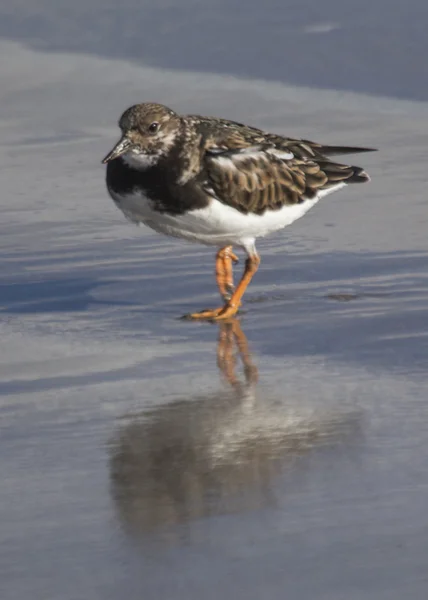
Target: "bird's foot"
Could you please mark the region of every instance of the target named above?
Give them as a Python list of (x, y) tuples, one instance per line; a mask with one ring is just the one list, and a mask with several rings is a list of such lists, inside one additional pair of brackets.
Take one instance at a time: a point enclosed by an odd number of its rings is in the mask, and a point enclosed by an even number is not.
[[(246, 260), (244, 272), (238, 285), (234, 291), (230, 299), (226, 301), (225, 305), (220, 308), (212, 310), (206, 310), (196, 313), (192, 313), (184, 317), (185, 319), (194, 320), (223, 321), (227, 320), (235, 316), (241, 304), (242, 297), (246, 289), (254, 274), (257, 270), (260, 262), (260, 259), (257, 254), (251, 254)], [(222, 279), (222, 273), (218, 271), (220, 283), (225, 283)], [(217, 254), (217, 262), (220, 262), (222, 251)], [(221, 293), (223, 293), (222, 287), (219, 285)], [(229, 280), (227, 283), (232, 284), (233, 282)], [(226, 249), (230, 252), (230, 246)]]
[(226, 320), (233, 317), (237, 314), (240, 305), (234, 305), (227, 302), (224, 306), (216, 309), (210, 309), (204, 310), (200, 312), (192, 313), (183, 316), (183, 319), (190, 320), (204, 320), (213, 321)]

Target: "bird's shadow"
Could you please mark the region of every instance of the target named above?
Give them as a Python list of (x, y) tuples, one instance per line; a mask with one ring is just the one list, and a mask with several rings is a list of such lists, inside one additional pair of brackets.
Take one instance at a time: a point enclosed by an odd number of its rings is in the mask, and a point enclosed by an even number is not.
[[(275, 503), (274, 481), (287, 466), (294, 466), (298, 458), (318, 448), (337, 444), (361, 431), (361, 414), (356, 412), (306, 411), (294, 403), (284, 403), (282, 398), (266, 399), (258, 388), (258, 371), (253, 361), (246, 337), (237, 318), (220, 325), (217, 349), (217, 366), (229, 389), (208, 395), (201, 394), (190, 397), (180, 397), (166, 405), (125, 417), (125, 424), (121, 424), (109, 444), (111, 492), (119, 520), (125, 531), (133, 537), (211, 516), (251, 510)], [(242, 373), (237, 371), (240, 362)]]

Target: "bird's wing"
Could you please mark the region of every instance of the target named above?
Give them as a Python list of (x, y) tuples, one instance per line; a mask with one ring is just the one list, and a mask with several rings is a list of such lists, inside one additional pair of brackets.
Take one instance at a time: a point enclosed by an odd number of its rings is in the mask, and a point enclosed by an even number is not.
[(221, 201), (244, 213), (251, 212), (262, 215), (267, 209), (276, 210), (286, 205), (298, 204), (307, 199), (316, 197), (319, 192), (336, 186), (341, 183), (350, 183), (368, 181), (368, 176), (361, 168), (332, 162), (307, 142), (262, 134), (256, 130), (243, 132), (232, 130), (229, 135), (222, 136), (208, 142), (205, 149), (204, 164), (207, 182), (206, 191)]

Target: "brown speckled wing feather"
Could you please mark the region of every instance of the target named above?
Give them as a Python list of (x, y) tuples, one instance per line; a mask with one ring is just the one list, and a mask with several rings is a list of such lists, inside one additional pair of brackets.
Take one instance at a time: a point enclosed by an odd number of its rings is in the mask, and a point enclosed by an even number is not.
[[(207, 176), (206, 190), (221, 201), (244, 213), (263, 214), (267, 209), (276, 210), (286, 205), (293, 205), (315, 197), (320, 192), (336, 186), (341, 183), (353, 183), (367, 181), (369, 176), (360, 168), (332, 162), (320, 152), (328, 148), (334, 148), (337, 154), (339, 148), (322, 146), (311, 142), (289, 139), (263, 133), (256, 130), (246, 129), (242, 131), (231, 131), (229, 135), (219, 136), (206, 145), (205, 168)], [(344, 153), (354, 150), (342, 148)]]

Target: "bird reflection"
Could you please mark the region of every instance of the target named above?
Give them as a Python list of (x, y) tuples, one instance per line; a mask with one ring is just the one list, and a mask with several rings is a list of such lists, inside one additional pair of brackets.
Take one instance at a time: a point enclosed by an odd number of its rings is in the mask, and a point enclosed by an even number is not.
[[(355, 414), (320, 414), (281, 402), (281, 398), (272, 401), (257, 396), (258, 373), (249, 350), (247, 340), (238, 320), (234, 320), (219, 324), (217, 351), (217, 366), (229, 389), (210, 395), (197, 395), (183, 398), (132, 417), (118, 432), (110, 447), (111, 490), (120, 521), (126, 530), (135, 535), (145, 534), (160, 527), (187, 522), (212, 515), (227, 514), (259, 508), (273, 502), (273, 483), (281, 471), (298, 457), (323, 444), (336, 442), (355, 429)], [(238, 375), (238, 363), (242, 372)]]

